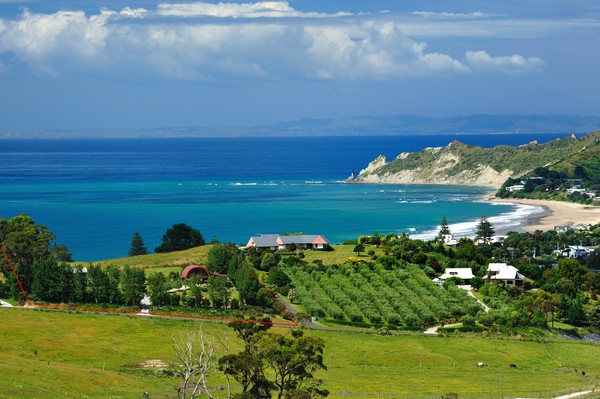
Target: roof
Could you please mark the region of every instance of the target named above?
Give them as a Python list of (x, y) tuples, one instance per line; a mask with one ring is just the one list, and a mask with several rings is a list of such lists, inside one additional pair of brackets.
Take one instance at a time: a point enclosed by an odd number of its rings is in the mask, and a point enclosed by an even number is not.
[(247, 246), (255, 246), (260, 248), (277, 247), (293, 244), (300, 245), (305, 245), (309, 244), (316, 245), (322, 245), (329, 244), (329, 242), (323, 235), (288, 235), (267, 234), (263, 235), (250, 237)]
[(278, 241), (282, 244), (287, 245), (294, 243), (295, 244), (325, 244), (329, 242), (323, 237), (319, 235), (284, 235), (278, 237)]
[(472, 268), (447, 268), (446, 267), (445, 272), (440, 278), (441, 280), (445, 280), (450, 278), (455, 277), (465, 280), (467, 280), (475, 277), (472, 272)]
[(256, 247), (278, 247), (277, 238), (280, 236), (276, 234), (265, 234), (267, 235), (253, 236), (249, 240), (253, 241)]
[(222, 277), (228, 277), (225, 275), (221, 274), (210, 271), (207, 266), (193, 265), (188, 265), (182, 272), (182, 278), (189, 278), (191, 274), (195, 274), (196, 273), (202, 275), (202, 278), (208, 278), (209, 276)]
[(507, 265), (506, 263), (489, 263), (487, 271), (492, 273), (489, 279), (498, 280), (511, 280), (522, 279), (525, 277), (520, 274), (517, 268), (511, 265)]

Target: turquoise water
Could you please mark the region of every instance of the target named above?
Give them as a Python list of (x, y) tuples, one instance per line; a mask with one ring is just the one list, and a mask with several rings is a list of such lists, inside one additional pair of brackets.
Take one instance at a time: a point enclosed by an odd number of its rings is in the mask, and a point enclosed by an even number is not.
[[(452, 136), (389, 138), (319, 138), (239, 139), (139, 140), (76, 140), (0, 142), (0, 217), (8, 218), (24, 212), (56, 234), (58, 243), (65, 243), (78, 261), (90, 261), (125, 256), (134, 230), (140, 232), (150, 250), (158, 245), (165, 230), (173, 224), (183, 222), (200, 230), (208, 242), (212, 238), (244, 245), (251, 235), (292, 232), (324, 235), (335, 244), (363, 234), (408, 232), (419, 237), (432, 236), (443, 215), (447, 218), (455, 235), (469, 235), (482, 214), (489, 216), (497, 228), (516, 228), (523, 219), (539, 208), (492, 204), (481, 200), (490, 189), (471, 187), (437, 186), (366, 185), (343, 182), (351, 170), (359, 170), (382, 152), (390, 157), (403, 151), (429, 145), (436, 140), (442, 145), (453, 140)], [(512, 137), (478, 138), (494, 145), (517, 140)], [(522, 142), (531, 141), (532, 137), (521, 137)], [(555, 136), (543, 136), (547, 141)]]

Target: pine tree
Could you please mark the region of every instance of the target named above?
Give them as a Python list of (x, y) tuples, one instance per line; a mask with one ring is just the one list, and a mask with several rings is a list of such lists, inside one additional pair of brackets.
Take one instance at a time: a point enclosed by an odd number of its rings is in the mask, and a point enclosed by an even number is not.
[(128, 253), (130, 257), (131, 256), (144, 255), (148, 254), (148, 251), (141, 236), (138, 232), (134, 232), (131, 242), (131, 245)]
[(480, 220), (480, 221), (476, 228), (476, 238), (484, 241), (485, 242), (490, 242), (494, 235), (495, 231), (491, 222), (490, 223), (488, 219), (484, 214)]
[(445, 216), (443, 217), (442, 218), (440, 228), (438, 232), (437, 239), (438, 241), (443, 242), (445, 241), (446, 237), (450, 236), (451, 234), (447, 220)]

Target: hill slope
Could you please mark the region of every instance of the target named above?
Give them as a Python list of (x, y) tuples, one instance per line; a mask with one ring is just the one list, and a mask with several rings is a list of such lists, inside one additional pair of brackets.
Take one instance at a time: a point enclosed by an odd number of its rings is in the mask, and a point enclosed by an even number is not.
[(579, 138), (574, 135), (542, 144), (534, 142), (516, 147), (502, 146), (488, 148), (466, 145), (456, 140), (444, 147), (427, 148), (419, 152), (408, 152), (400, 154), (395, 160), (388, 162), (385, 156), (378, 157), (359, 173), (357, 181), (365, 183), (420, 184), (444, 184), (490, 186), (499, 187), (506, 179), (523, 175), (541, 166), (570, 173), (579, 165), (583, 166), (590, 176), (600, 172), (600, 130)]

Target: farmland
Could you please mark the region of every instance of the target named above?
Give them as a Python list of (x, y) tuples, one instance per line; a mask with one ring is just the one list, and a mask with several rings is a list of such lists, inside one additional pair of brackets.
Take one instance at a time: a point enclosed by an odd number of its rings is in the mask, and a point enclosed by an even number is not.
[[(414, 333), (403, 333), (390, 336), (344, 331), (307, 331), (311, 335), (323, 338), (326, 343), (324, 362), (329, 370), (320, 374), (330, 392), (330, 398), (436, 398), (451, 392), (458, 393), (460, 398), (547, 397), (594, 387), (600, 372), (600, 346), (590, 342), (566, 340), (531, 340), (505, 336), (453, 337), (432, 337)], [(17, 309), (0, 309), (0, 334), (2, 338), (0, 357), (0, 398), (34, 398), (89, 397), (136, 398), (148, 391), (153, 398), (176, 398), (173, 386), (178, 381), (155, 368), (147, 367), (150, 359), (172, 364), (174, 360), (170, 340), (182, 331), (196, 331), (200, 326), (199, 322), (91, 314), (46, 312)], [(221, 338), (227, 329), (224, 324), (204, 323), (202, 329), (208, 334)], [(212, 386), (225, 385), (223, 374), (214, 372), (209, 381)], [(237, 350), (241, 343), (231, 338), (231, 348)], [(226, 398), (225, 391), (216, 391), (216, 398)], [(274, 328), (277, 333), (290, 334), (288, 329)], [(480, 360), (486, 364), (482, 369), (475, 366)], [(508, 369), (511, 363), (518, 365), (518, 369)]]

